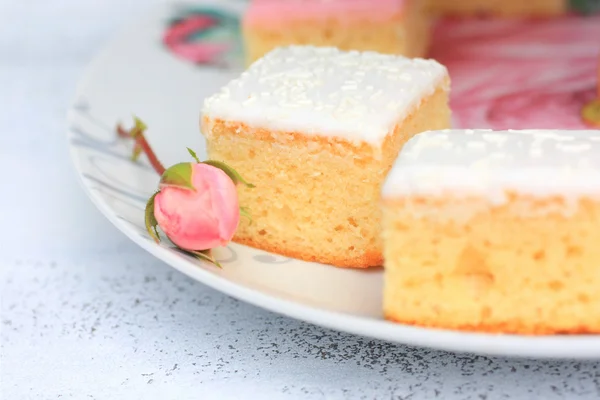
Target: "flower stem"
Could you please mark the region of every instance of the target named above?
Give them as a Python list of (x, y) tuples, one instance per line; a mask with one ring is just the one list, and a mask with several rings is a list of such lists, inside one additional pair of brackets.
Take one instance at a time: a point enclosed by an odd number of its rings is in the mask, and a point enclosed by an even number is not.
[(137, 154), (141, 151), (145, 154), (154, 170), (160, 175), (164, 174), (165, 169), (147, 141), (144, 135), (144, 129), (140, 124), (136, 123), (135, 127), (128, 131), (118, 124), (116, 128), (118, 136), (122, 138), (129, 138), (135, 141), (133, 153), (133, 159), (137, 158)]

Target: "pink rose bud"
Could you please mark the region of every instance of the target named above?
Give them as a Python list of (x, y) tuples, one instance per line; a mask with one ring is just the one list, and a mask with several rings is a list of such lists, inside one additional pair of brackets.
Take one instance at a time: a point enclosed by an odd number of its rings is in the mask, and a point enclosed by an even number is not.
[(154, 197), (154, 216), (159, 226), (174, 244), (185, 250), (206, 250), (225, 245), (231, 240), (237, 228), (240, 217), (240, 211), (236, 186), (232, 178), (221, 169), (204, 163), (182, 163), (169, 168), (161, 180), (160, 192)]

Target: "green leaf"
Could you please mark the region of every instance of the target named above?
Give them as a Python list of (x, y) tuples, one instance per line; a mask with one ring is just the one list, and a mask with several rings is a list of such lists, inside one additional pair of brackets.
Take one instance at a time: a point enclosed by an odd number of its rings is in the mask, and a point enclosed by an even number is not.
[(194, 256), (198, 259), (202, 261), (205, 261), (213, 264), (219, 268), (223, 268), (222, 267), (218, 261), (212, 256), (212, 251), (210, 250), (196, 251), (192, 251), (186, 250), (186, 251)]
[(193, 150), (188, 147), (187, 148), (188, 152), (191, 156), (197, 163), (201, 163), (201, 162), (194, 150)]
[(152, 195), (148, 201), (145, 208), (145, 224), (148, 234), (154, 239), (156, 243), (160, 243), (160, 237), (157, 229), (158, 223), (155, 217), (154, 212), (154, 204), (156, 195), (159, 193), (158, 191)]
[(253, 221), (250, 213), (248, 208), (244, 207), (240, 207), (240, 215), (249, 219), (250, 223), (254, 222)]
[(203, 163), (220, 169), (224, 171), (232, 180), (235, 184), (241, 183), (250, 188), (254, 188), (256, 186), (244, 180), (242, 176), (234, 169), (223, 162), (218, 161), (214, 160), (207, 160), (203, 162)]
[(166, 169), (162, 176), (160, 180), (159, 187), (175, 187), (195, 191), (195, 189), (192, 183), (192, 163), (178, 163)]

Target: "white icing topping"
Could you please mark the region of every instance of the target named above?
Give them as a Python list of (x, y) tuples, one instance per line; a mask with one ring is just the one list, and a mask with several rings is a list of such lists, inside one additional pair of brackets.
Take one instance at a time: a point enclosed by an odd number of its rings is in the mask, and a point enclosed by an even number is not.
[(208, 117), (239, 121), (256, 127), (284, 131), (297, 131), (302, 133), (341, 137), (348, 140), (381, 143), (387, 134), (425, 97), (432, 94), (447, 76), (446, 68), (433, 60), (413, 59), (370, 52), (344, 52), (332, 47), (293, 46), (275, 49), (253, 64), (238, 78), (230, 82), (216, 94), (205, 100), (203, 114)]
[(586, 196), (600, 197), (600, 130), (524, 130), (518, 131), (462, 130), (427, 131), (417, 135), (407, 142), (386, 179), (383, 189), (383, 197), (391, 198), (408, 195), (430, 195), (481, 196), (486, 197), (495, 204), (502, 204), (506, 199), (506, 192), (511, 191), (539, 197), (557, 195), (570, 199)]

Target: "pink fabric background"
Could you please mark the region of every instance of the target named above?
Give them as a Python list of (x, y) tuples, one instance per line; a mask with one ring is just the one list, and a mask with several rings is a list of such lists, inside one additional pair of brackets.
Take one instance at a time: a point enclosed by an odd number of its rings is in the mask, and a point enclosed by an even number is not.
[(526, 21), (476, 20), (448, 19), (437, 25), (431, 56), (448, 66), (452, 80), (451, 104), (455, 122), (459, 127), (504, 129), (515, 128), (557, 128), (578, 129), (585, 128), (579, 113), (584, 104), (597, 96), (598, 72), (600, 56), (600, 16), (590, 17), (567, 17), (556, 19)]

